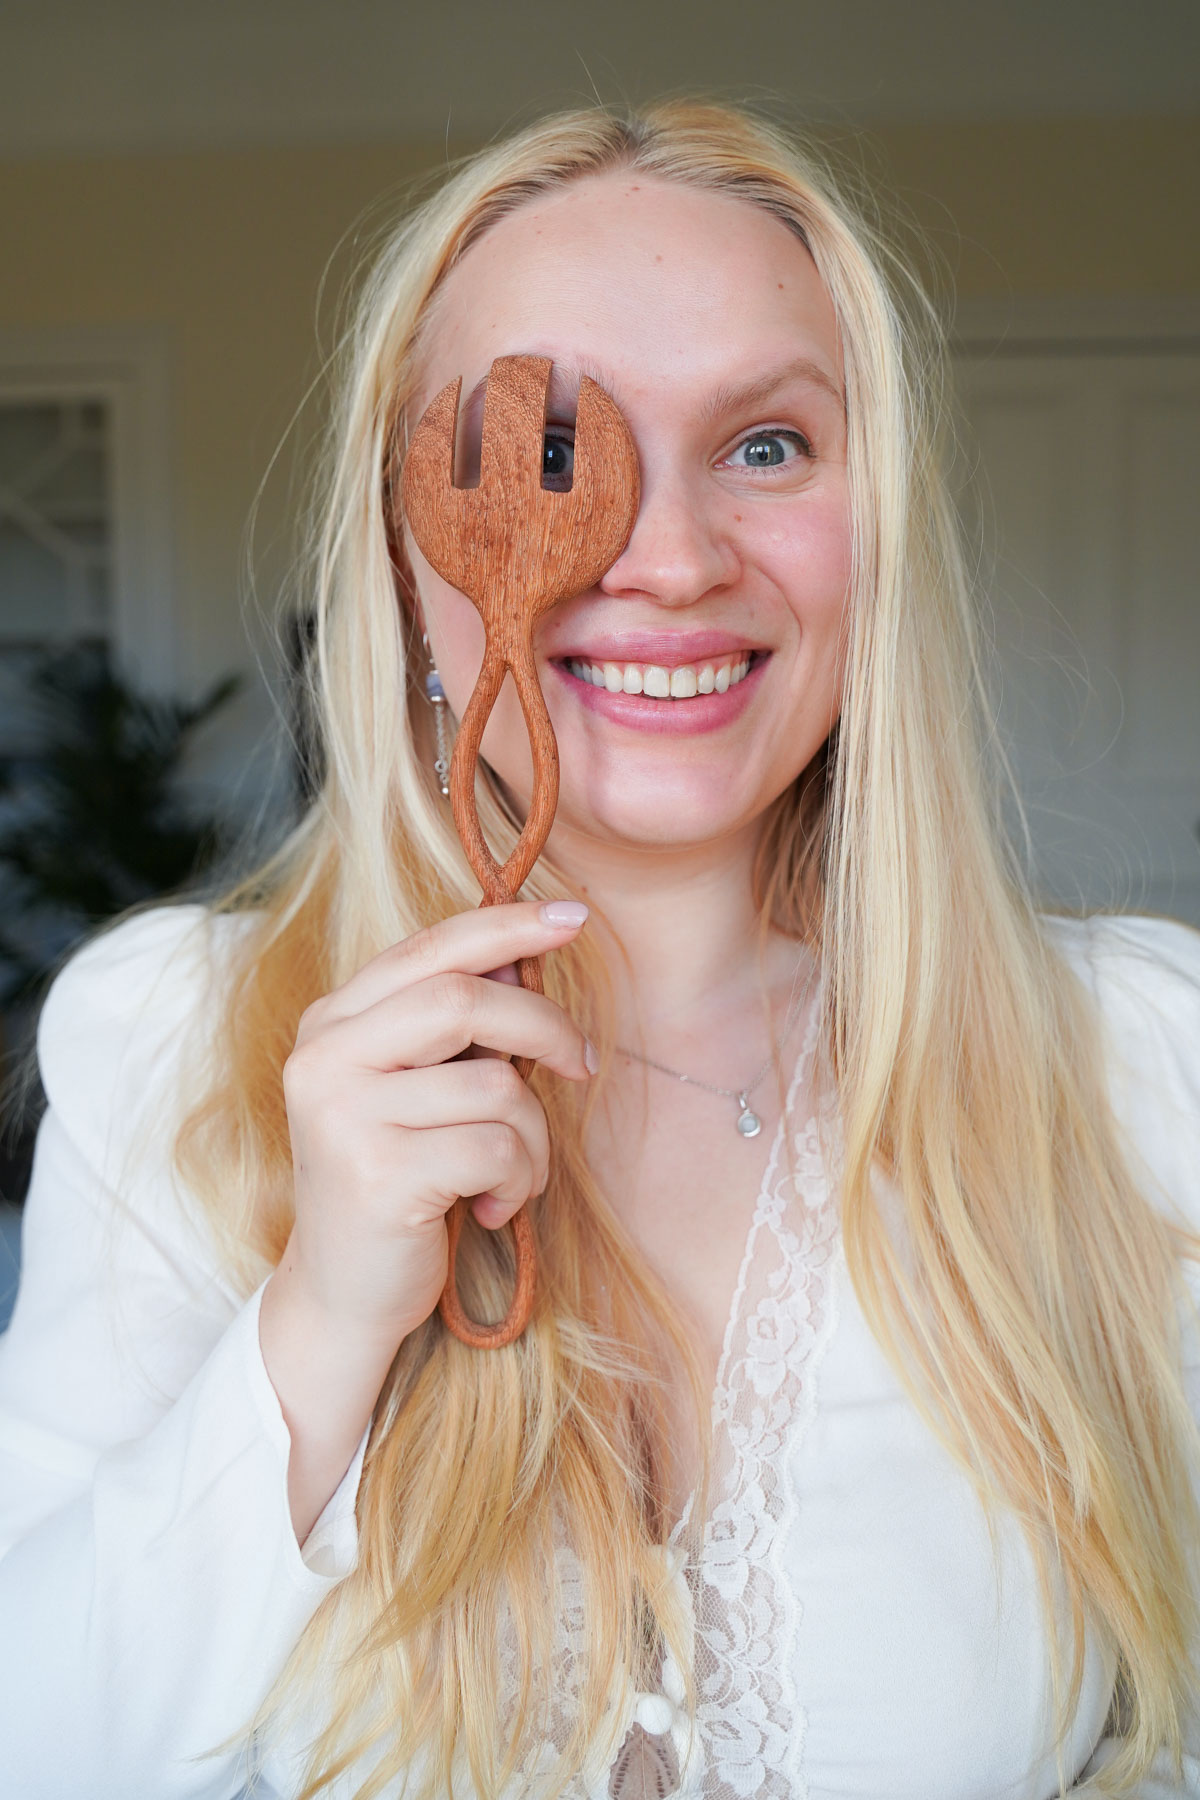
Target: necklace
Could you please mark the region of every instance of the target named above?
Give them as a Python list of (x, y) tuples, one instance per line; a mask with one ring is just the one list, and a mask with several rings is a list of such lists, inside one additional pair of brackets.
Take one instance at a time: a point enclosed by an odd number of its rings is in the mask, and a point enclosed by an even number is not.
[[(740, 1108), (735, 1127), (743, 1138), (752, 1139), (760, 1134), (762, 1127), (761, 1117), (749, 1106), (749, 1097), (765, 1077), (774, 1060), (775, 1050), (771, 1052), (756, 1075), (743, 1088), (731, 1089), (714, 1084), (671, 1068), (653, 1059), (624, 1047), (617, 1046), (617, 1052), (680, 1081), (735, 1100)], [(786, 1021), (780, 1037), (780, 1047), (785, 1042), (794, 1024), (799, 1001), (804, 995), (797, 997), (796, 986), (800, 972), (799, 967), (794, 977)], [(804, 994), (809, 990), (806, 983)]]

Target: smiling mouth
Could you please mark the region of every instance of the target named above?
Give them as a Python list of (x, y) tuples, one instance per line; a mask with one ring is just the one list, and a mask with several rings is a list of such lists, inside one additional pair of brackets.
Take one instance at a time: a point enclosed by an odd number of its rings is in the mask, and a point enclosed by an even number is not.
[(614, 694), (640, 695), (661, 700), (687, 700), (716, 693), (723, 694), (746, 678), (755, 663), (762, 660), (762, 652), (743, 651), (674, 667), (651, 663), (567, 658), (559, 664), (576, 680)]

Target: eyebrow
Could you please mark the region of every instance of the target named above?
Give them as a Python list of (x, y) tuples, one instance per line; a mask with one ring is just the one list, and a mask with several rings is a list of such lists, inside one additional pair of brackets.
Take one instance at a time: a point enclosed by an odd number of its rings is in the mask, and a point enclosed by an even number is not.
[(752, 408), (765, 402), (789, 382), (802, 381), (822, 389), (844, 409), (845, 397), (839, 385), (821, 365), (811, 358), (801, 356), (760, 377), (740, 384), (721, 384), (704, 403), (701, 416), (705, 424), (712, 425), (731, 413)]

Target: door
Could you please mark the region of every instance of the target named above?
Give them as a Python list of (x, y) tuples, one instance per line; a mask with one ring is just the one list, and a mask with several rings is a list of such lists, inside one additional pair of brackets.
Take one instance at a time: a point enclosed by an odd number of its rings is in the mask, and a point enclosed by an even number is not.
[(981, 585), (985, 623), (995, 636), (1001, 729), (1024, 796), (1036, 877), (1045, 896), (1072, 907), (1117, 908), (1168, 914), (1200, 925), (1200, 351), (1151, 345), (1140, 349), (1058, 345), (961, 353), (956, 362), (968, 433), (958, 472), (959, 499), (970, 530), (983, 539)]

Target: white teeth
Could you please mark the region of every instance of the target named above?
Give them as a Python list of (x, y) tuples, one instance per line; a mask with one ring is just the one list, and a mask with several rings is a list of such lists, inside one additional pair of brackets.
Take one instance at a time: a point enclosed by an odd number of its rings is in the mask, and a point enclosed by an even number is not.
[(751, 667), (751, 658), (747, 655), (737, 661), (718, 664), (685, 665), (672, 669), (659, 665), (622, 664), (610, 661), (594, 662), (580, 658), (568, 659), (566, 666), (575, 678), (612, 693), (641, 694), (656, 698), (684, 699), (715, 692), (722, 694), (745, 677)]

